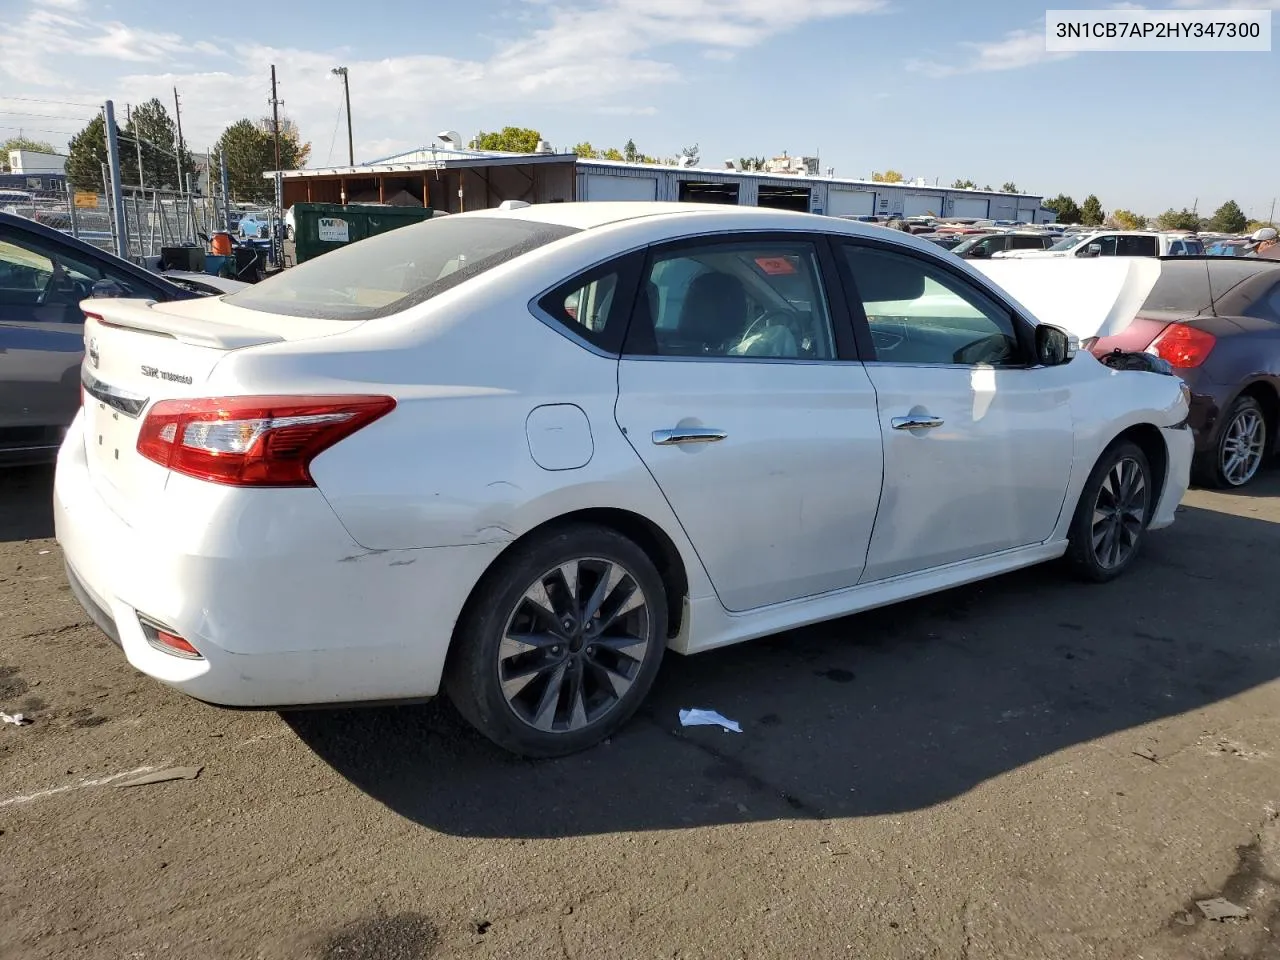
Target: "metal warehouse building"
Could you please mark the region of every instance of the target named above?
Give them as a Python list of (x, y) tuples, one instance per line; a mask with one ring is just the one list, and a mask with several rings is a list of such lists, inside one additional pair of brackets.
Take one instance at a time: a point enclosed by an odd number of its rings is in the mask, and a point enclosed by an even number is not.
[(286, 171), (281, 174), (282, 205), (285, 209), (297, 202), (388, 203), (429, 206), (451, 213), (495, 207), (506, 199), (533, 202), (594, 201), (685, 201), (761, 206), (836, 216), (874, 215), (930, 216), (1041, 222), (1053, 221), (1055, 214), (1042, 208), (1040, 196), (933, 187), (920, 182), (886, 183), (799, 174), (710, 169), (581, 159), (572, 154), (542, 153), (518, 154), (426, 147), (358, 166)]
[(1055, 214), (1041, 207), (1041, 196), (945, 188), (917, 183), (887, 183), (813, 176), (646, 165), (597, 160), (577, 161), (577, 200), (693, 201), (774, 207), (836, 216), (885, 215), (1005, 219), (1032, 222), (1052, 221)]

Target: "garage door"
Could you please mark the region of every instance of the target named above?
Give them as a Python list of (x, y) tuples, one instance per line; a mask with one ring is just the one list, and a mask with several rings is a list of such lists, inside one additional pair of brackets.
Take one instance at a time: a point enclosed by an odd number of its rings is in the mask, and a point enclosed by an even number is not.
[(597, 174), (587, 176), (587, 201), (655, 201), (657, 192), (657, 177), (621, 177)]
[(943, 209), (941, 196), (917, 195), (907, 195), (904, 200), (903, 214), (907, 217), (925, 215), (938, 216), (942, 215)]
[(955, 199), (952, 215), (956, 217), (983, 219), (988, 216), (989, 199), (960, 197)]
[(1031, 207), (1018, 208), (1016, 219), (1028, 223), (1035, 223), (1037, 208)]
[(847, 216), (870, 215), (875, 214), (875, 193), (868, 191), (830, 189), (828, 195), (828, 214), (832, 216)]
[(989, 216), (993, 219), (1000, 220), (1016, 220), (1016, 207), (1014, 201), (1001, 201), (997, 200), (992, 203)]

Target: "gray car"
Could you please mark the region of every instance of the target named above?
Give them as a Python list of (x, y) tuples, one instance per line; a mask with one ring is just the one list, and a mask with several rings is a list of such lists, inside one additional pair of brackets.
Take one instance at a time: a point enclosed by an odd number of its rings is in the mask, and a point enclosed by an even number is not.
[(203, 294), (172, 282), (60, 232), (22, 217), (0, 212), (0, 466), (52, 461), (66, 429), (74, 417), (80, 402), (79, 374), (85, 345), (81, 301), (96, 296), (124, 296), (166, 301), (194, 298)]

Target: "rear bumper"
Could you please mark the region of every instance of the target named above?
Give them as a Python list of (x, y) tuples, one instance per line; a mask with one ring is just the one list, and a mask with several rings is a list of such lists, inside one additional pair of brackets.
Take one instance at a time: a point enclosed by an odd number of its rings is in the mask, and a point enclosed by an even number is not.
[(1168, 465), (1163, 487), (1155, 512), (1149, 525), (1149, 529), (1160, 529), (1172, 525), (1177, 510), (1189, 486), (1191, 466), (1195, 448), (1195, 440), (1192, 429), (1188, 426), (1177, 428), (1160, 428), (1168, 454)]
[[(119, 645), (134, 668), (200, 700), (227, 706), (260, 708), (424, 698), (436, 695), (455, 622), (471, 589), (502, 545), (377, 552), (363, 550), (351, 539), (317, 490), (236, 490), (174, 476), (134, 524), (126, 523), (93, 487), (78, 418), (59, 453), (54, 492), (55, 532), (65, 556), (72, 592), (96, 624)], [(171, 628), (201, 651), (202, 659), (185, 659), (150, 644), (138, 615)]]

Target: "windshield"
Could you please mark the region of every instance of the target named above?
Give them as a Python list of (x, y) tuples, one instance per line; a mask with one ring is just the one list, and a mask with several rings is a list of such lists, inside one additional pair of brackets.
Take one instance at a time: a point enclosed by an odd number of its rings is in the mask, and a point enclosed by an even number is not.
[(1068, 251), (1079, 245), (1084, 238), (1077, 234), (1063, 238), (1047, 249), (1055, 252)]
[(361, 321), (392, 314), (425, 301), (496, 266), (546, 244), (579, 232), (574, 228), (512, 218), (437, 218), (384, 233), (331, 251), (226, 298), (227, 303), (247, 309), (299, 317)]

